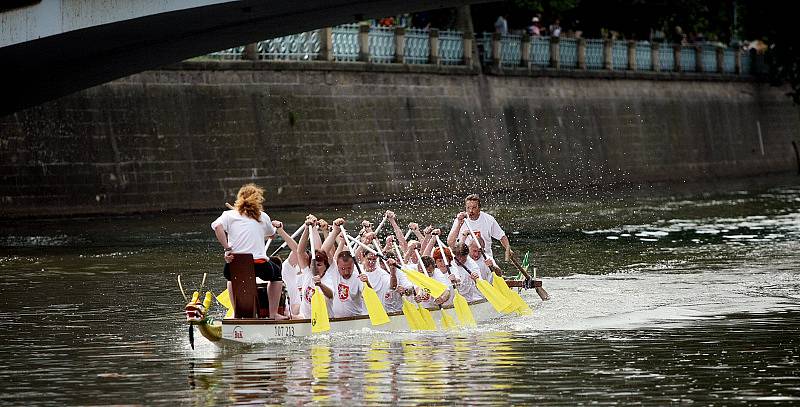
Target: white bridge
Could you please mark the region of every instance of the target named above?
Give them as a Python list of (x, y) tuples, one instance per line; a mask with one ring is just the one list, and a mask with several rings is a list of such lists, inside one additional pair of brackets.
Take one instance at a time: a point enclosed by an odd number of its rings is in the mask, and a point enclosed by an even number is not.
[(0, 3), (0, 58), (4, 66), (0, 82), (4, 96), (0, 101), (0, 116), (121, 77), (207, 53), (248, 43), (318, 28), (402, 13), (460, 6), (482, 0), (232, 0), (5, 0)]

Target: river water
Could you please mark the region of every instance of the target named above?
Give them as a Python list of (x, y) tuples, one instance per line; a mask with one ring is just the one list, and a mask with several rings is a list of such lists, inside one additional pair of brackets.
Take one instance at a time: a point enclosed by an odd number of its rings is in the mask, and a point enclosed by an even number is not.
[[(531, 251), (552, 300), (543, 303), (532, 291), (522, 297), (535, 308), (533, 316), (502, 318), (475, 329), (448, 332), (377, 334), (367, 331), (284, 341), (246, 349), (218, 349), (198, 335), (194, 351), (189, 347), (176, 278), (179, 273), (188, 289), (198, 286), (205, 271), (215, 292), (223, 289), (218, 246), (208, 225), (217, 214), (169, 214), (125, 217), (3, 221), (0, 228), (0, 405), (217, 404), (496, 404), (725, 404), (800, 403), (800, 182), (796, 179), (690, 188), (658, 187), (602, 197), (486, 197), (485, 209), (497, 216), (518, 252)], [(459, 209), (458, 200), (431, 205), (390, 203), (316, 211), (329, 219), (339, 215), (377, 219), (380, 211), (392, 206), (400, 219), (442, 223)], [(296, 226), (304, 211), (268, 211), (272, 217)]]

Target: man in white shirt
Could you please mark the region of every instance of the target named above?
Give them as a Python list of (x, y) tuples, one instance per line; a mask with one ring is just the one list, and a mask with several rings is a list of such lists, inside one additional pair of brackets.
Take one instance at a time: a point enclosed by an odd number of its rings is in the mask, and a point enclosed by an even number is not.
[(473, 302), (484, 298), (476, 286), (476, 280), (480, 277), (478, 265), (468, 256), (469, 249), (462, 243), (458, 243), (453, 250), (453, 260), (451, 266), (452, 273), (450, 279), (457, 286), (455, 286), (468, 302)]
[(321, 282), (321, 287), (324, 293), (332, 303), (333, 317), (337, 318), (364, 315), (363, 296), (363, 284), (368, 284), (368, 278), (366, 274), (362, 274), (357, 277), (354, 272), (354, 260), (349, 251), (343, 251), (337, 254), (336, 265), (331, 267), (325, 275)]
[(447, 239), (448, 246), (453, 247), (461, 236), (469, 233), (470, 227), (480, 240), (481, 247), (484, 253), (487, 258), (493, 258), (492, 245), (492, 238), (499, 240), (505, 249), (505, 260), (509, 262), (513, 253), (508, 238), (493, 216), (481, 211), (480, 200), (478, 194), (471, 194), (465, 198), (465, 211), (458, 214), (456, 218)]
[(495, 274), (502, 277), (502, 270), (498, 267), (493, 258), (489, 257), (485, 259), (482, 256), (478, 242), (470, 237), (469, 236), (466, 240), (469, 250), (469, 258), (476, 264), (479, 269), (480, 277), (492, 284)]

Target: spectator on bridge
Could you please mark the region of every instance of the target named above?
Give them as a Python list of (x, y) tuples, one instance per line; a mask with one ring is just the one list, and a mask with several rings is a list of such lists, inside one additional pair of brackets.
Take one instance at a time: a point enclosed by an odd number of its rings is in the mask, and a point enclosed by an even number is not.
[(541, 36), (542, 34), (542, 28), (539, 17), (534, 16), (532, 19), (532, 24), (528, 27), (528, 31), (529, 35), (534, 36)]
[(494, 24), (495, 30), (495, 32), (505, 35), (508, 34), (508, 28), (507, 15), (500, 15)]
[(552, 24), (549, 27), (550, 36), (555, 37), (560, 37), (562, 29), (560, 25), (560, 21), (557, 17)]

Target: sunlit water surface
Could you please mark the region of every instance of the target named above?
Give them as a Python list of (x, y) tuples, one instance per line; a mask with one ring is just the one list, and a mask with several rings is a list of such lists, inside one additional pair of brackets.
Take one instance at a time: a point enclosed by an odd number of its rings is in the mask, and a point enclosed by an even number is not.
[[(733, 188), (712, 193), (659, 194), (657, 190), (637, 193), (659, 198), (619, 197), (538, 202), (506, 197), (487, 198), (486, 210), (497, 215), (518, 252), (531, 251), (552, 300), (542, 303), (532, 291), (522, 295), (536, 310), (531, 317), (504, 317), (478, 328), (456, 332), (378, 334), (368, 331), (290, 340), (252, 348), (220, 350), (200, 337), (192, 351), (181, 312), (184, 301), (175, 285), (179, 273), (190, 290), (198, 286), (204, 272), (209, 272), (209, 285), (218, 292), (223, 288), (219, 254), (209, 224), (216, 214), (204, 214), (3, 222), (0, 237), (0, 404), (308, 404), (484, 404), (695, 403), (707, 404), (800, 403), (800, 186), (790, 186)], [(318, 211), (326, 217), (359, 215), (377, 220), (380, 211), (391, 205), (403, 221), (443, 222), (459, 209), (458, 201), (435, 206), (391, 204)], [(272, 216), (295, 226), (304, 213), (269, 211)]]

